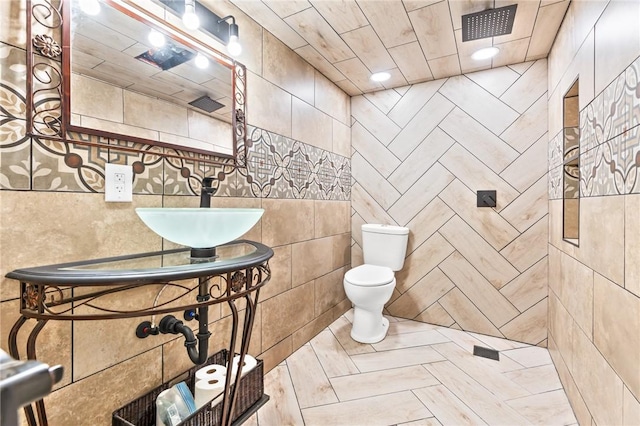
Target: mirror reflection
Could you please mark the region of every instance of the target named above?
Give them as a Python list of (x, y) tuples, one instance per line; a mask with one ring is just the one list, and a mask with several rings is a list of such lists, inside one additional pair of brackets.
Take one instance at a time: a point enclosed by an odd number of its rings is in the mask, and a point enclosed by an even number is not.
[[(128, 137), (139, 138), (210, 153), (234, 155), (234, 148), (232, 127), (233, 95), (233, 75), (232, 62), (222, 63), (215, 58), (196, 51), (191, 43), (184, 42), (151, 25), (139, 16), (130, 16), (131, 10), (121, 10), (117, 1), (91, 2), (73, 0), (71, 4), (70, 125)], [(97, 8), (86, 8), (88, 4), (100, 4)]]

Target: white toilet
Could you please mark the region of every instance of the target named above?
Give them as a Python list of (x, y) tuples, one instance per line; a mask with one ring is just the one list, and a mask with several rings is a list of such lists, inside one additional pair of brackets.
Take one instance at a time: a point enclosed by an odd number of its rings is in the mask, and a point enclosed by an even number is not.
[(354, 315), (351, 336), (354, 340), (363, 343), (375, 343), (383, 340), (386, 335), (390, 323), (382, 314), (383, 307), (389, 301), (396, 284), (394, 273), (403, 267), (407, 246), (409, 229), (405, 227), (375, 224), (364, 224), (362, 228), (362, 240), (364, 259), (365, 264), (361, 265), (350, 270), (346, 273), (343, 281), (346, 294), (354, 307)]

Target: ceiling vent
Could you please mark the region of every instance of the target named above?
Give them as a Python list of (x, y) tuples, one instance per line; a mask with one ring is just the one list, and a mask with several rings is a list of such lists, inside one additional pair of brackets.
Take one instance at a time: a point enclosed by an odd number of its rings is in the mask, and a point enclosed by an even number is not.
[(165, 71), (177, 66), (190, 60), (195, 57), (195, 53), (172, 44), (168, 44), (160, 48), (151, 49), (135, 57), (136, 59), (159, 68)]
[(188, 104), (203, 110), (210, 113), (219, 109), (223, 107), (224, 105), (214, 100), (206, 95), (202, 96), (203, 97), (198, 98)]
[(462, 16), (462, 42), (508, 34), (512, 32), (513, 25), (517, 6), (517, 4), (509, 6), (487, 10)]

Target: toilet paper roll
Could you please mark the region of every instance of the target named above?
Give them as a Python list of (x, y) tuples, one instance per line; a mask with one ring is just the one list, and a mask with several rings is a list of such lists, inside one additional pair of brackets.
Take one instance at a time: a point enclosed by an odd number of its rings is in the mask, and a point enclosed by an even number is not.
[[(244, 376), (252, 369), (256, 367), (257, 363), (256, 359), (247, 353), (244, 357), (244, 363), (242, 367), (242, 376)], [(232, 380), (236, 376), (238, 368), (238, 362), (241, 356), (237, 355), (233, 358), (233, 364), (231, 374)]]
[(227, 372), (227, 368), (225, 366), (216, 364), (212, 364), (203, 367), (197, 370), (195, 375), (196, 379), (196, 382), (202, 380), (206, 380), (218, 378), (224, 378)]
[(223, 398), (223, 394), (225, 383), (225, 376), (219, 376), (205, 380), (196, 381), (195, 388), (195, 404), (198, 409), (206, 404), (210, 401), (212, 406), (218, 404)]

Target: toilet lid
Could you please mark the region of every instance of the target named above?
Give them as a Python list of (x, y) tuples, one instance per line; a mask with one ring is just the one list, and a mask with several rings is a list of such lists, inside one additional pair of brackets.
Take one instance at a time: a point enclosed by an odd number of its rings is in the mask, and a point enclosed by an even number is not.
[(361, 265), (348, 271), (345, 275), (345, 280), (349, 282), (350, 284), (358, 286), (379, 286), (391, 283), (394, 278), (394, 273), (390, 268), (382, 266), (370, 265), (364, 264), (366, 265)]

